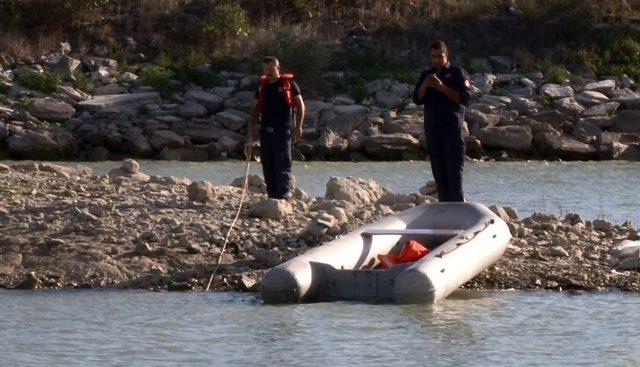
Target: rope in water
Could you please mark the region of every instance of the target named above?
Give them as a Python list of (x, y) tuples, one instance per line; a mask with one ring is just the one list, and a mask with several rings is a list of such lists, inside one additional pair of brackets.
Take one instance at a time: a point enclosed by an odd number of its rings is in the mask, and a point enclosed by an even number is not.
[(218, 269), (224, 253), (231, 233), (240, 215), (244, 201), (248, 186), (248, 182), (250, 165), (252, 152), (252, 146), (248, 145), (245, 148), (246, 163), (241, 195), (239, 206), (234, 218), (229, 228), (224, 240), (222, 248), (217, 260), (216, 265), (211, 275), (206, 288), (205, 292), (208, 292), (214, 277)]

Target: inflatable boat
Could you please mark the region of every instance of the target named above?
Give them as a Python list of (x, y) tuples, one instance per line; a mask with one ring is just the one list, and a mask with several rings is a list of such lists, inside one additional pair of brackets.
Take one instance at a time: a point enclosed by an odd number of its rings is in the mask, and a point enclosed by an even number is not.
[[(445, 298), (466, 282), (497, 261), (505, 251), (511, 235), (506, 223), (486, 207), (476, 203), (429, 203), (383, 218), (306, 252), (269, 270), (261, 281), (260, 292), (265, 303), (289, 303), (344, 300), (369, 302), (432, 303)], [(380, 267), (379, 254), (398, 254), (409, 239), (427, 245), (431, 251), (425, 256), (414, 262), (397, 264), (386, 269)]]

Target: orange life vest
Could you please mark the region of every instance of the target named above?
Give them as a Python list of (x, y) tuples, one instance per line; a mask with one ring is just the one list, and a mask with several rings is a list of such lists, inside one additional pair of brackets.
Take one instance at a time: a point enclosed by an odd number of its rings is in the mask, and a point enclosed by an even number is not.
[[(285, 96), (285, 101), (291, 110), (295, 109), (295, 104), (293, 100), (292, 89), (292, 82), (294, 75), (289, 73), (287, 74), (281, 74), (280, 79), (282, 82), (283, 91)], [(264, 87), (268, 82), (268, 78), (266, 75), (262, 75), (259, 80), (259, 91), (258, 106), (257, 104), (258, 111), (262, 112), (264, 105)]]
[(401, 263), (414, 262), (418, 260), (430, 252), (429, 248), (425, 246), (414, 240), (409, 240), (402, 249), (399, 255), (390, 254), (381, 254), (377, 255), (377, 258), (380, 262), (383, 268), (387, 269), (397, 264)]

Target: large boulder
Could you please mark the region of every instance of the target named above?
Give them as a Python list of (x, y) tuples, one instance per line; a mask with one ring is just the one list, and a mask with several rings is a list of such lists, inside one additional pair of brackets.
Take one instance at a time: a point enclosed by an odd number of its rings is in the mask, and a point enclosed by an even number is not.
[(613, 118), (613, 126), (610, 130), (614, 132), (633, 133), (640, 133), (640, 110), (625, 110), (620, 112)]
[(558, 136), (551, 133), (539, 133), (534, 136), (534, 144), (538, 151), (547, 158), (567, 160), (591, 160), (597, 158), (597, 151), (595, 147), (564, 136)]
[(537, 121), (549, 123), (554, 129), (560, 130), (565, 127), (570, 125), (570, 118), (565, 114), (559, 111), (555, 110), (545, 110), (531, 116), (531, 118)]
[(317, 149), (319, 154), (328, 157), (339, 157), (345, 153), (349, 145), (348, 140), (343, 138), (336, 134), (331, 130), (324, 130), (317, 142)]
[(527, 126), (511, 126), (497, 127), (487, 127), (479, 130), (476, 136), (481, 142), (483, 147), (489, 147), (514, 151), (529, 151), (532, 147), (532, 134), (531, 129)]
[(380, 186), (373, 180), (368, 180), (347, 176), (349, 177), (338, 177), (332, 176), (327, 183), (325, 197), (326, 199), (343, 200), (358, 205), (372, 205), (389, 191)]
[(387, 91), (381, 90), (376, 92), (375, 96), (377, 104), (382, 107), (386, 108), (395, 109), (399, 107), (403, 104), (403, 99), (397, 95)]
[(587, 84), (583, 89), (586, 91), (592, 91), (599, 92), (606, 95), (609, 95), (613, 90), (616, 86), (616, 82), (614, 80), (609, 79)]
[(230, 109), (217, 113), (215, 116), (216, 121), (226, 128), (235, 131), (241, 131), (248, 123), (249, 116), (244, 112), (232, 109)]
[(209, 93), (205, 91), (201, 90), (192, 89), (185, 93), (184, 98), (187, 100), (193, 101), (200, 105), (204, 106), (210, 114), (215, 113), (222, 110), (224, 103), (224, 99), (216, 94)]
[(361, 105), (342, 105), (340, 106), (336, 106), (332, 109), (327, 109), (323, 111), (320, 120), (320, 124), (333, 131), (340, 136), (347, 136), (363, 122), (369, 112), (369, 108)]
[(588, 144), (595, 144), (598, 140), (603, 131), (597, 126), (588, 122), (584, 121), (580, 121), (574, 126), (572, 135), (579, 141)]
[(249, 215), (255, 217), (261, 218), (276, 219), (281, 219), (292, 213), (292, 209), (290, 204), (286, 200), (267, 198), (256, 203), (250, 206), (249, 211)]
[(210, 202), (214, 201), (215, 197), (215, 190), (213, 186), (210, 182), (206, 181), (198, 181), (190, 184), (187, 188), (187, 192), (189, 200), (203, 203)]
[(68, 132), (47, 132), (41, 133), (33, 131), (26, 131), (25, 133), (12, 136), (7, 139), (8, 149), (11, 154), (19, 158), (27, 159), (50, 160), (69, 158), (73, 158), (77, 152), (77, 143), (74, 137)]
[(39, 119), (49, 121), (65, 121), (71, 118), (76, 111), (72, 105), (54, 98), (47, 97), (43, 98), (37, 98), (33, 100), (27, 109), (30, 114)]
[(150, 156), (153, 152), (153, 150), (149, 143), (148, 139), (142, 134), (132, 131), (130, 131), (125, 134), (124, 138), (128, 145), (128, 151), (137, 157), (141, 157), (146, 158)]
[(595, 91), (583, 91), (576, 96), (576, 100), (583, 105), (589, 107), (600, 104), (604, 103), (609, 102), (609, 98), (605, 95), (599, 92)]
[(180, 148), (184, 147), (185, 143), (183, 137), (170, 130), (156, 130), (153, 134), (150, 140), (150, 143), (152, 147), (158, 150), (165, 148), (173, 149)]
[(562, 85), (553, 84), (549, 83), (544, 85), (540, 89), (540, 94), (545, 95), (553, 99), (558, 99), (570, 97), (574, 97), (574, 91), (572, 87), (567, 85)]
[(113, 95), (108, 95), (98, 96), (88, 100), (80, 102), (78, 105), (81, 110), (85, 110), (93, 112), (97, 112), (105, 110), (125, 112), (132, 113), (136, 113), (139, 107), (149, 104), (159, 104), (161, 101), (160, 95), (155, 92), (148, 92), (144, 93), (123, 94)]
[(608, 102), (602, 104), (593, 106), (583, 112), (583, 117), (593, 117), (612, 116), (617, 110), (620, 105), (620, 102)]
[(237, 141), (243, 141), (243, 135), (231, 130), (222, 129), (208, 124), (190, 123), (181, 123), (179, 124), (174, 124), (172, 129), (182, 135), (189, 137), (193, 144), (205, 144), (217, 141), (224, 136), (229, 137)]
[(581, 115), (586, 109), (581, 105), (572, 97), (568, 97), (566, 98), (556, 99), (554, 102), (554, 107), (560, 111), (560, 112), (565, 114), (569, 116), (576, 117)]
[(368, 138), (364, 145), (366, 153), (376, 158), (381, 159), (393, 160), (402, 159), (404, 155), (408, 154), (412, 155), (417, 154), (420, 150), (420, 144), (419, 140), (409, 134), (403, 133), (395, 133), (393, 134), (382, 134), (374, 135)]

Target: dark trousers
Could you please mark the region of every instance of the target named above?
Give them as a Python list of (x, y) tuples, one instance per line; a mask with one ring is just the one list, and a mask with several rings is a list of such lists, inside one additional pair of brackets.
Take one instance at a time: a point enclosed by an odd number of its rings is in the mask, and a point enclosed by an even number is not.
[(464, 201), (462, 182), (462, 174), (465, 155), (465, 146), (461, 128), (454, 125), (455, 126), (436, 127), (426, 129), (426, 137), (432, 172), (438, 188), (438, 197), (440, 202), (460, 202)]
[(291, 168), (292, 164), (291, 145), (291, 130), (289, 129), (270, 132), (261, 129), (260, 134), (261, 156), (261, 160), (268, 196), (271, 198), (283, 199), (288, 195), (291, 189)]

